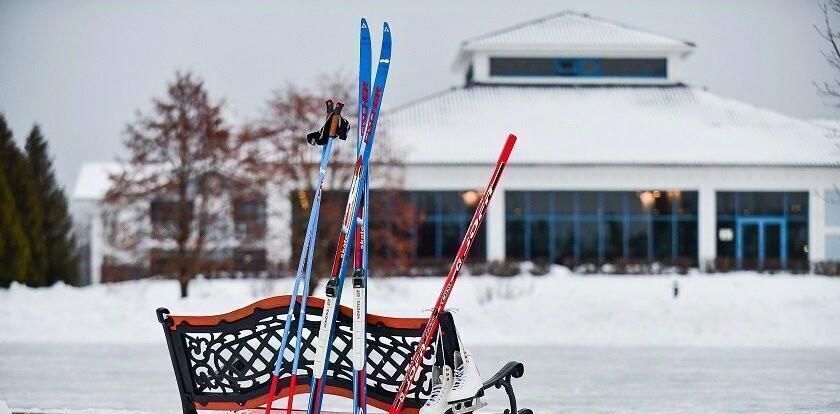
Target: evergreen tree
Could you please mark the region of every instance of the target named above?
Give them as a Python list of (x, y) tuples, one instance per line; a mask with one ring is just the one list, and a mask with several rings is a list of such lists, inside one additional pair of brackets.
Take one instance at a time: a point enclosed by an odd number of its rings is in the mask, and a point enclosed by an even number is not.
[(39, 203), (43, 210), (43, 225), (42, 236), (46, 251), (46, 259), (45, 274), (47, 283), (52, 284), (58, 281), (63, 281), (69, 284), (78, 284), (79, 276), (78, 259), (74, 237), (72, 233), (72, 220), (68, 210), (68, 204), (63, 189), (57, 185), (48, 151), (48, 145), (39, 128), (36, 124), (27, 138), (25, 147), (33, 178), (38, 194)]
[(21, 218), (18, 213), (14, 195), (5, 173), (14, 157), (12, 150), (18, 151), (12, 139), (12, 134), (5, 121), (4, 117), (0, 113), (0, 167), (0, 217), (0, 287), (8, 287), (12, 281), (28, 282), (32, 274), (32, 264), (28, 240), (23, 230)]

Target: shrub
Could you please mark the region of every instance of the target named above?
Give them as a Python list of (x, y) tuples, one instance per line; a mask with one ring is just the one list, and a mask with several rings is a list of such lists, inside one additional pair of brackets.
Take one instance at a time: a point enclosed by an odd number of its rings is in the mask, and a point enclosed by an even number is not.
[(493, 261), (488, 264), (488, 273), (495, 276), (506, 277), (511, 277), (520, 274), (520, 266), (519, 262), (501, 261)]
[(549, 273), (551, 269), (551, 263), (547, 261), (542, 260), (540, 261), (534, 261), (529, 271), (530, 274), (536, 276), (541, 276), (545, 275)]
[(840, 261), (823, 261), (814, 263), (814, 273), (816, 274), (828, 276), (840, 276)]
[(573, 272), (583, 274), (594, 274), (598, 272), (598, 266), (593, 263), (582, 263), (577, 265), (573, 268)]
[(487, 274), (488, 270), (488, 262), (477, 262), (475, 263), (468, 263), (467, 266), (470, 275), (477, 276)]

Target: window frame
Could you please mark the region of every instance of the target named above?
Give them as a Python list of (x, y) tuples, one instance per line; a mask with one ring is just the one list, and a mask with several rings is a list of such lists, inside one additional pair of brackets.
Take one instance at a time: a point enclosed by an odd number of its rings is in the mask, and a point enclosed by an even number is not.
[(637, 57), (633, 58), (564, 56), (546, 57), (490, 56), (488, 64), (488, 72), (491, 77), (548, 77), (571, 78), (625, 78), (648, 79), (668, 79), (668, 57)]
[[(534, 257), (532, 223), (549, 221), (548, 247), (549, 253), (547, 259), (554, 264), (561, 260), (565, 263), (570, 259), (574, 264), (591, 262), (606, 263), (616, 260), (640, 260), (652, 262), (658, 259), (654, 228), (654, 224), (660, 222), (668, 223), (670, 232), (669, 255), (666, 260), (675, 263), (682, 258), (690, 258), (693, 265), (697, 266), (699, 221), (696, 205), (686, 213), (681, 212), (682, 202), (669, 201), (668, 212), (654, 214), (652, 207), (641, 214), (632, 212), (630, 200), (645, 191), (669, 194), (663, 190), (617, 191), (549, 191), (507, 190), (505, 210), (506, 233), (510, 232), (513, 226), (521, 227), (522, 236), (506, 235), (505, 257), (532, 260), (543, 257)], [(559, 223), (573, 223), (573, 253), (572, 258), (558, 254), (557, 229)], [(641, 222), (646, 226), (646, 254), (642, 256), (631, 256), (630, 227)], [(693, 225), (695, 234), (693, 238), (694, 244), (688, 255), (681, 255), (680, 226)], [(548, 213), (533, 213), (532, 195), (550, 193)], [(567, 207), (556, 206), (556, 200), (567, 197), (571, 194), (574, 205), (571, 213), (557, 211), (568, 211)], [(591, 234), (584, 239), (583, 227), (595, 228), (595, 252), (584, 247), (591, 244)], [(607, 238), (610, 226), (619, 225), (620, 241)], [(696, 190), (679, 190), (680, 194), (689, 194), (693, 203), (699, 204), (699, 196)], [(620, 207), (606, 205), (604, 200), (618, 197)], [(521, 202), (514, 204), (515, 209), (507, 203), (510, 198), (521, 198)], [(523, 240), (523, 248), (513, 245), (512, 240)], [(581, 200), (587, 198), (588, 209), (583, 209)], [(522, 257), (511, 255), (512, 251), (522, 251)], [(608, 252), (608, 244), (620, 252)]]

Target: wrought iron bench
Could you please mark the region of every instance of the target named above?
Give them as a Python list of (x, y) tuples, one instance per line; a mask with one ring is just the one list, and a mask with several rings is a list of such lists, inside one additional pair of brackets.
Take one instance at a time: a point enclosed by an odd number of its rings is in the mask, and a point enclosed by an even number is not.
[[(266, 403), (270, 376), (280, 343), (290, 300), (289, 295), (267, 298), (226, 314), (211, 316), (175, 316), (164, 308), (157, 308), (157, 317), (163, 328), (175, 375), (184, 414), (196, 414), (198, 410), (255, 410)], [(396, 318), (369, 314), (367, 318), (367, 347), (368, 351), (367, 388), (367, 404), (384, 410), (388, 409), (401, 382), (403, 374), (427, 320), (423, 318)], [(291, 338), (283, 360), (283, 369), (275, 399), (285, 398), (290, 394), (308, 393), (312, 376), (312, 362), (315, 352), (313, 340), (318, 330), (324, 300), (311, 297), (308, 303), (300, 365), (297, 384), (293, 390), (288, 389), (289, 377), (296, 338)], [(331, 351), (332, 357), (325, 390), (327, 394), (352, 398), (351, 325), (351, 308), (341, 306), (338, 317), (338, 325)], [(426, 360), (405, 404), (404, 413), (416, 413), (428, 397), (431, 389), (431, 367), (434, 348), (430, 348)], [(524, 374), (522, 363), (511, 362), (485, 383), (485, 387), (505, 388), (511, 404), (509, 412), (525, 414), (531, 410), (516, 410), (516, 402), (510, 380)]]

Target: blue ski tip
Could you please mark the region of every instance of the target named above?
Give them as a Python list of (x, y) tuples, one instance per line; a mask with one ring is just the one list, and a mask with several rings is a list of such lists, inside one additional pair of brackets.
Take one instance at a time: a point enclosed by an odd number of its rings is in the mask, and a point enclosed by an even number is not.
[(367, 22), (365, 18), (361, 18), (361, 28), (366, 29), (368, 28), (368, 26)]
[(384, 29), (383, 27), (384, 32), (390, 32), (389, 25), (386, 21), (384, 24)]

